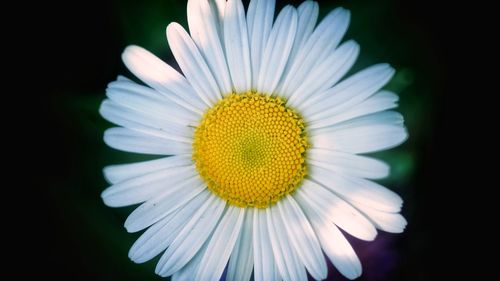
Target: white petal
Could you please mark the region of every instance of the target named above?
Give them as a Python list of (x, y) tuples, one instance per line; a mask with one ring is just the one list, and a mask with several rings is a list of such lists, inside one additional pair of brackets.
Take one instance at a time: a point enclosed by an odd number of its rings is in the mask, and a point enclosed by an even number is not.
[(285, 6), (278, 16), (272, 30), (266, 45), (263, 55), (259, 72), (259, 76), (258, 83), (256, 88), (258, 92), (270, 94), (274, 92), (279, 81), (280, 80), (288, 59), (297, 29), (297, 10), (291, 6)]
[(107, 99), (103, 101), (99, 110), (100, 114), (107, 120), (120, 126), (138, 131), (144, 131), (157, 132), (161, 135), (167, 134), (167, 138), (177, 141), (190, 143), (192, 139), (193, 129), (184, 125), (180, 125), (172, 122), (163, 120), (157, 115), (149, 113), (136, 111), (130, 108), (118, 104), (113, 101)]
[(400, 113), (393, 111), (384, 111), (371, 114), (344, 121), (337, 124), (322, 128), (318, 128), (311, 130), (311, 135), (315, 136), (322, 134), (333, 134), (341, 135), (346, 130), (347, 130), (359, 127), (366, 127), (382, 125), (395, 126), (403, 126), (404, 122), (404, 118)]
[(219, 29), (219, 36), (221, 39), (222, 42), (223, 40), (223, 19), (225, 15), (225, 10), (226, 0), (217, 0), (213, 1), (209, 1), (210, 4), (214, 13), (217, 15), (218, 22), (220, 26)]
[(359, 45), (351, 40), (344, 43), (322, 61), (318, 63), (298, 86), (295, 90), (290, 90), (289, 104), (294, 107), (301, 109), (300, 105), (312, 95), (319, 92), (322, 92), (336, 84), (349, 70), (352, 66), (357, 58), (359, 53)]
[(209, 192), (202, 192), (176, 211), (168, 215), (145, 231), (133, 245), (129, 252), (129, 258), (137, 263), (143, 263), (153, 258), (166, 249), (177, 236), (189, 219), (194, 213), (207, 199), (210, 194)]
[(252, 234), (253, 230), (253, 208), (247, 209), (241, 231), (237, 241), (230, 258), (226, 278), (227, 281), (249, 281), (252, 273), (253, 265), (253, 246), (252, 242), (253, 240)]
[(363, 101), (378, 91), (391, 79), (395, 72), (394, 69), (387, 64), (379, 64), (367, 68), (351, 76), (332, 88), (313, 96), (302, 104), (303, 115), (307, 116), (308, 122), (313, 122), (332, 115), (342, 112)]
[[(299, 52), (303, 47), (311, 35), (313, 31), (316, 24), (319, 13), (319, 6), (317, 2), (313, 1), (305, 1), (297, 8), (298, 16), (298, 22), (296, 35), (293, 44), (289, 57), (289, 59), (283, 73), (282, 77), (286, 77), (290, 71), (291, 67), (293, 64)], [(283, 93), (284, 79), (282, 79), (278, 85), (276, 92), (279, 93)]]
[(229, 259), (234, 246), (239, 235), (245, 214), (245, 209), (233, 206), (229, 206), (226, 212), (219, 223), (209, 242), (207, 250), (201, 261), (196, 275), (195, 280), (209, 281), (210, 280), (219, 280)]
[(174, 130), (181, 126), (177, 124), (171, 122), (163, 123), (162, 120), (155, 115), (143, 112), (137, 111), (125, 106), (118, 104), (110, 99), (105, 99), (102, 103), (99, 109), (99, 112), (103, 118), (114, 124), (131, 129), (154, 129), (161, 130), (165, 127), (165, 130), (170, 130), (171, 124)]
[(297, 54), (303, 47), (307, 41), (310, 37), (313, 31), (317, 21), (319, 13), (319, 6), (317, 2), (313, 1), (305, 1), (297, 8), (298, 16), (298, 22), (297, 31), (291, 52), (290, 57), (289, 64), (294, 61)]
[(155, 272), (163, 277), (170, 276), (188, 263), (199, 250), (206, 241), (218, 222), (224, 210), (226, 203), (215, 196), (210, 196), (202, 207), (200, 207), (162, 256), (157, 265)]
[(354, 153), (359, 153), (372, 152), (387, 149), (399, 145), (407, 139), (408, 134), (403, 124), (404, 120), (400, 113), (392, 111), (386, 111), (364, 116), (349, 120), (327, 127), (314, 129), (310, 130), (311, 141), (314, 147), (331, 149)]
[(198, 45), (198, 42), (200, 42), (200, 34), (199, 36), (200, 29), (197, 27), (200, 25), (199, 20), (200, 14), (199, 3), (197, 3), (201, 0), (188, 0), (187, 3), (187, 21), (189, 30), (189, 34), (195, 44)]
[(199, 114), (190, 111), (170, 101), (153, 89), (140, 85), (130, 81), (114, 81), (108, 84), (108, 88), (106, 90), (106, 94), (110, 99), (118, 104), (136, 111), (147, 114), (161, 119), (168, 123), (174, 123), (184, 125), (193, 124), (199, 120)]
[(371, 114), (379, 112), (397, 107), (397, 102), (399, 99), (397, 95), (391, 92), (387, 91), (381, 91), (376, 94), (370, 97), (364, 101), (350, 109), (338, 114), (333, 115), (316, 121), (308, 124), (308, 129), (313, 129), (326, 127), (340, 123), (344, 121)]
[(275, 0), (252, 0), (249, 5), (247, 15), (248, 39), (249, 37), (252, 71), (252, 90), (255, 90), (258, 82), (258, 77), (261, 70), (261, 65), (264, 53), (273, 24), (275, 5)]
[(365, 205), (357, 202), (353, 202), (353, 205), (361, 211), (374, 223), (377, 228), (387, 232), (394, 233), (402, 233), (407, 225), (407, 221), (405, 219), (401, 214), (397, 213), (384, 212), (370, 207), (370, 206)]
[(297, 255), (298, 255), (294, 250), (293, 245), (289, 242), (291, 238), (287, 233), (284, 224), (277, 208), (267, 208), (265, 210), (268, 230), (275, 261), (279, 272), (284, 281), (292, 281), (307, 280), (307, 274), (303, 264), (302, 264)]
[[(197, 44), (200, 40), (198, 32), (202, 31), (197, 25), (197, 19), (200, 15), (199, 5), (198, 0), (188, 0), (187, 6), (188, 22), (189, 30), (192, 38)], [(226, 0), (203, 0), (209, 2), (210, 7), (215, 18), (215, 23), (216, 21), (218, 35), (222, 43), (223, 41), (223, 21), (225, 10)]]
[(166, 168), (120, 182), (104, 190), (101, 195), (106, 205), (113, 207), (119, 207), (131, 205), (143, 202), (152, 198), (157, 195), (159, 195), (172, 184), (177, 184), (197, 175), (196, 169), (192, 166), (179, 166)]
[(362, 272), (361, 264), (355, 252), (347, 240), (336, 226), (317, 213), (306, 210), (306, 213), (316, 233), (317, 234), (323, 250), (340, 273), (351, 280), (360, 276)]
[(108, 182), (114, 184), (119, 182), (137, 177), (161, 170), (169, 168), (187, 166), (193, 163), (189, 154), (182, 155), (177, 155), (154, 160), (139, 162), (128, 164), (111, 165), (104, 168), (103, 171), (105, 177)]
[(123, 128), (110, 128), (104, 132), (104, 142), (111, 147), (120, 150), (131, 152), (148, 154), (159, 155), (172, 155), (190, 153), (191, 151), (191, 144), (183, 142), (180, 142), (165, 138), (164, 136), (155, 135), (153, 131), (147, 133), (140, 131)]
[(195, 275), (199, 267), (201, 260), (207, 249), (208, 243), (211, 239), (210, 235), (206, 240), (202, 247), (200, 249), (190, 261), (183, 267), (177, 271), (173, 274), (171, 280), (174, 281), (190, 281), (194, 280)]
[(388, 189), (374, 182), (360, 178), (343, 175), (312, 165), (310, 165), (311, 177), (314, 181), (318, 182), (351, 203), (355, 202), (369, 206), (380, 211), (393, 212), (399, 212), (403, 202), (400, 196)]
[(246, 92), (251, 90), (251, 67), (250, 54), (246, 21), (244, 8), (241, 0), (230, 0), (227, 2), (224, 21), (224, 38), (228, 64), (235, 91), (238, 93)]
[(307, 157), (310, 163), (316, 166), (321, 167), (336, 172), (364, 178), (377, 179), (383, 178), (389, 176), (390, 167), (382, 161), (371, 158), (338, 151), (334, 151), (326, 149), (316, 148), (310, 148), (307, 153)]
[(273, 253), (270, 238), (265, 210), (256, 209), (254, 210), (253, 227), (253, 236), (252, 234), (253, 241), (254, 263), (254, 280), (256, 281), (279, 280), (279, 277), (275, 262), (273, 258)]
[(221, 90), (218, 86), (210, 70), (200, 52), (192, 40), (183, 28), (178, 23), (170, 23), (167, 28), (167, 37), (171, 50), (184, 74), (201, 99), (210, 107), (218, 101), (221, 97)]
[(363, 240), (370, 241), (376, 238), (377, 232), (373, 224), (361, 213), (345, 201), (320, 185), (308, 180), (304, 180), (303, 185), (298, 189), (294, 195), (294, 198), (299, 202), (301, 207), (307, 212), (313, 210), (337, 225), (353, 236)]
[(319, 243), (312, 228), (302, 210), (292, 196), (287, 196), (277, 203), (277, 206), (289, 238), (299, 258), (313, 278), (317, 280), (325, 279), (327, 275), (327, 266)]
[(223, 49), (223, 41), (220, 40), (219, 33), (220, 25), (217, 11), (210, 6), (209, 1), (205, 0), (190, 0), (188, 3), (188, 18), (189, 26), (193, 40), (199, 50), (211, 72), (212, 76), (215, 80), (221, 93), (226, 94), (232, 91), (230, 76)]
[[(170, 222), (177, 214), (179, 210), (171, 213), (150, 227), (138, 238), (129, 251), (128, 257), (136, 263), (143, 263), (153, 258), (166, 249), (171, 242), (172, 238), (173, 240), (181, 229), (171, 227)], [(170, 226), (169, 229), (165, 226)]]
[(331, 53), (340, 42), (349, 24), (350, 16), (350, 12), (342, 8), (337, 8), (326, 16), (321, 22), (308, 39), (306, 43), (299, 51), (290, 67), (289, 73), (283, 77), (283, 86), (280, 90), (283, 95), (287, 96), (297, 89), (301, 82), (306, 79), (317, 64), (323, 61), (325, 57)]
[(404, 127), (399, 125), (368, 125), (366, 126), (358, 126), (326, 133), (322, 133), (315, 136), (311, 136), (311, 140), (314, 148), (322, 148), (347, 152), (352, 153), (366, 153), (384, 150), (397, 146), (404, 142), (408, 137), (408, 133)]
[(165, 189), (165, 190), (162, 194), (147, 201), (134, 210), (128, 217), (124, 224), (128, 232), (136, 232), (146, 228), (158, 221), (167, 215), (173, 212), (200, 193), (204, 191), (205, 185), (197, 176), (180, 183), (175, 183)]
[(122, 54), (122, 59), (127, 67), (132, 73), (164, 96), (176, 103), (199, 114), (203, 114), (205, 107), (202, 101), (197, 95), (195, 91), (183, 76), (170, 66), (148, 51), (140, 47), (131, 45), (127, 47)]
[(118, 75), (116, 81), (132, 82), (133, 82), (132, 80), (122, 75)]

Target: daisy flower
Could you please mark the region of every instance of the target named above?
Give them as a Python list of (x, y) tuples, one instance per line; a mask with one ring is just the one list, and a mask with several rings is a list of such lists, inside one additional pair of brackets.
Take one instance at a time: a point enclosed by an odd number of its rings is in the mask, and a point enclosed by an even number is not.
[(407, 221), (399, 214), (403, 201), (398, 195), (373, 181), (389, 175), (389, 166), (378, 160), (360, 155), (397, 146), (407, 138), (402, 115), (389, 109), (397, 107), (398, 95), (381, 89), (393, 76), (395, 70), (385, 63), (371, 66), (347, 78), (342, 79), (357, 59), (360, 47), (353, 40), (341, 42), (350, 20), (350, 12), (338, 7), (317, 24), (319, 7), (316, 1), (305, 1), (299, 7), (285, 6), (274, 20), (275, 2), (270, 0), (252, 0), (246, 12), (241, 0), (189, 0), (187, 6), (189, 33), (177, 23), (170, 23), (166, 30), (168, 42), (182, 74), (146, 50), (136, 46), (128, 46), (123, 53), (123, 62), (146, 86), (121, 77), (109, 84), (100, 111), (103, 117), (119, 126), (105, 131), (104, 141), (113, 148), (130, 152), (166, 156), (155, 160), (105, 167), (104, 173), (111, 186), (101, 194), (105, 204), (114, 208), (142, 203), (126, 218), (125, 227), (130, 232), (145, 231), (130, 249), (129, 256), (134, 262), (142, 263), (161, 255), (155, 272), (162, 276), (172, 276), (173, 280), (220, 280), (227, 265), (226, 280), (249, 280), (253, 274), (255, 280), (307, 280), (308, 273), (316, 280), (327, 278), (327, 257), (344, 276), (353, 279), (361, 275), (362, 269), (359, 259), (340, 230), (362, 240), (374, 240), (378, 230), (396, 233), (403, 232)]

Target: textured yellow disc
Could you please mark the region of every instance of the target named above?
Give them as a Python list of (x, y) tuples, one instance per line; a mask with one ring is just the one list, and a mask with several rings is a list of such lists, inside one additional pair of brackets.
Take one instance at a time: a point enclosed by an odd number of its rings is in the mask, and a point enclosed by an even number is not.
[(200, 124), (196, 129), (193, 146), (193, 157), (198, 171), (207, 184), (210, 190), (231, 204), (242, 207), (253, 207), (264, 208), (270, 206), (297, 188), (306, 174), (305, 152), (308, 146), (303, 119), (292, 109), (287, 107), (282, 99), (250, 92), (243, 94), (232, 94), (224, 98), (206, 112)]

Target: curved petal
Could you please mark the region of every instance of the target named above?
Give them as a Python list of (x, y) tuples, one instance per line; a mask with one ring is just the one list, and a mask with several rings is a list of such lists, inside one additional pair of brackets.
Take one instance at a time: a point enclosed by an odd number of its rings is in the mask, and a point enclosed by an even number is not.
[(265, 47), (259, 72), (259, 76), (258, 83), (256, 88), (258, 92), (263, 93), (272, 94), (276, 88), (288, 60), (288, 57), (292, 47), (297, 28), (297, 14), (296, 9), (291, 6), (286, 6), (281, 11), (277, 18)]
[(225, 15), (225, 12), (226, 0), (212, 0), (214, 1), (209, 1), (210, 6), (211, 5), (213, 12), (217, 17), (219, 26), (219, 36), (222, 42), (223, 38), (223, 19)]
[(244, 8), (241, 0), (229, 0), (226, 6), (226, 10), (224, 20), (224, 39), (228, 63), (235, 91), (239, 93), (250, 91), (252, 79), (250, 53), (248, 38), (247, 25), (245, 18)]
[(391, 168), (385, 163), (376, 159), (363, 156), (326, 149), (316, 148), (310, 148), (307, 153), (308, 163), (331, 171), (358, 177), (373, 179), (380, 179), (388, 176)]
[(195, 280), (207, 281), (212, 280), (219, 280), (229, 259), (240, 232), (245, 214), (245, 209), (233, 206), (227, 206), (229, 207), (216, 228), (208, 245), (207, 250), (202, 259), (196, 275), (195, 276)]
[(404, 142), (408, 138), (408, 134), (404, 126), (398, 125), (371, 125), (367, 126), (359, 126), (345, 129), (329, 133), (323, 133), (310, 138), (314, 148), (319, 148), (337, 150), (350, 153), (366, 153), (384, 150), (397, 146)]
[(110, 128), (105, 131), (104, 136), (104, 142), (109, 146), (116, 149), (131, 152), (158, 155), (171, 155), (191, 153), (191, 144), (172, 140), (170, 135), (160, 134), (162, 131), (146, 131), (142, 130), (140, 131), (123, 128)]
[(344, 199), (350, 202), (357, 202), (371, 207), (378, 210), (388, 212), (399, 212), (401, 208), (403, 201), (399, 195), (388, 189), (372, 181), (340, 174), (311, 165), (310, 168), (312, 179), (340, 196)]
[(294, 281), (307, 280), (307, 273), (292, 245), (289, 241), (292, 238), (287, 234), (283, 220), (280, 216), (279, 211), (275, 208), (266, 208), (265, 211), (270, 240), (277, 268), (281, 276), (284, 281)]
[(297, 87), (295, 90), (290, 90), (289, 99), (288, 103), (293, 107), (300, 109), (302, 102), (308, 99), (312, 95), (319, 92), (322, 92), (336, 84), (350, 69), (353, 65), (359, 54), (359, 45), (352, 40), (351, 40), (344, 43), (322, 61), (318, 63)]
[(249, 281), (251, 276), (253, 267), (253, 243), (252, 245), (253, 237), (252, 233), (253, 229), (253, 208), (247, 209), (241, 231), (237, 241), (230, 258), (226, 278), (227, 281)]
[(138, 207), (130, 214), (125, 222), (125, 227), (128, 232), (136, 232), (146, 228), (155, 223), (164, 217), (173, 212), (185, 204), (197, 195), (205, 190), (205, 184), (195, 177), (180, 183), (174, 183), (169, 187), (160, 195), (150, 199)]
[(279, 280), (279, 277), (275, 262), (273, 258), (273, 251), (271, 246), (270, 237), (266, 215), (266, 210), (256, 209), (255, 208), (253, 220), (253, 241), (254, 263), (254, 280), (256, 281)]
[(190, 111), (183, 107), (171, 102), (156, 91), (150, 88), (138, 84), (129, 80), (120, 79), (109, 83), (106, 92), (108, 98), (117, 104), (127, 108), (159, 118), (163, 120), (168, 124), (174, 123), (182, 125), (195, 124), (199, 118), (199, 114)]
[(209, 198), (196, 212), (162, 256), (157, 265), (155, 272), (163, 277), (169, 276), (171, 275), (183, 267), (192, 259), (209, 237), (219, 220), (224, 210), (226, 203), (215, 196), (210, 196)]
[(207, 199), (210, 194), (209, 192), (202, 192), (196, 196), (179, 209), (168, 215), (147, 229), (132, 246), (129, 252), (129, 258), (137, 263), (142, 263), (152, 259), (166, 249), (178, 235), (190, 217), (192, 217), (194, 213)]
[(152, 114), (151, 112), (146, 113), (145, 111), (140, 112), (116, 103), (117, 102), (105, 99), (101, 105), (99, 112), (103, 118), (115, 124), (132, 130), (141, 131), (158, 132), (162, 135), (167, 134), (169, 139), (177, 141), (190, 143), (192, 138), (193, 130), (191, 127), (174, 123), (170, 120), (166, 121), (161, 117), (156, 114)]
[(351, 76), (335, 86), (321, 93), (311, 96), (311, 98), (305, 101), (302, 106), (303, 114), (307, 116), (308, 122), (312, 122), (342, 112), (363, 101), (381, 89), (391, 79), (395, 72), (394, 69), (387, 64), (379, 64), (367, 68)]
[(316, 136), (326, 134), (334, 134), (338, 136), (344, 135), (348, 130), (363, 127), (386, 126), (390, 126), (403, 127), (404, 123), (404, 118), (400, 113), (393, 111), (384, 111), (351, 119), (341, 122), (337, 124), (322, 128), (318, 128), (310, 130), (311, 136)]
[(275, 0), (251, 0), (247, 12), (247, 21), (248, 35), (250, 47), (250, 52), (252, 71), (252, 90), (256, 90), (261, 69), (261, 65), (267, 43), (272, 29), (275, 9)]
[(397, 95), (391, 92), (387, 91), (380, 91), (364, 101), (341, 113), (329, 116), (313, 122), (308, 123), (308, 128), (311, 129), (323, 128), (337, 124), (349, 120), (359, 117), (379, 112), (397, 107), (397, 103), (399, 99)]
[(362, 204), (358, 202), (353, 202), (353, 205), (366, 215), (374, 224), (377, 228), (387, 232), (394, 233), (402, 233), (407, 225), (407, 221), (402, 215), (398, 213), (386, 212), (378, 210), (366, 205)]
[(306, 211), (310, 209), (316, 212), (335, 224), (356, 238), (368, 241), (374, 240), (377, 234), (377, 232), (373, 224), (361, 213), (352, 206), (342, 199), (338, 197), (330, 191), (310, 180), (304, 180), (303, 186), (294, 194), (294, 198), (299, 202), (301, 207)]
[(152, 160), (148, 161), (138, 162), (127, 164), (111, 165), (104, 168), (103, 172), (106, 179), (109, 183), (115, 184), (119, 182), (141, 176), (145, 176), (150, 173), (169, 168), (188, 166), (193, 164), (191, 157), (188, 153), (183, 155), (178, 155)]
[(195, 280), (194, 278), (197, 271), (200, 265), (201, 260), (204, 255), (205, 255), (209, 241), (211, 240), (211, 234), (207, 239), (203, 245), (190, 261), (184, 266), (173, 274), (171, 278), (172, 281), (190, 281)]
[[(311, 35), (313, 31), (317, 21), (319, 13), (319, 6), (317, 2), (308, 0), (302, 3), (297, 9), (298, 14), (298, 18), (297, 31), (291, 51), (289, 56), (289, 60), (285, 69), (283, 76), (285, 77), (288, 73), (299, 52), (304, 46)], [(280, 93), (283, 85), (281, 82), (278, 87)]]
[(201, 115), (202, 115), (205, 108), (202, 100), (197, 95), (195, 91), (185, 78), (173, 68), (148, 51), (138, 46), (131, 45), (126, 48), (122, 55), (122, 59), (129, 70), (137, 77), (145, 83), (156, 90), (161, 94), (177, 104)]
[(195, 44), (184, 29), (178, 23), (172, 23), (167, 26), (167, 37), (171, 50), (184, 74), (201, 99), (210, 107), (218, 101), (221, 97), (221, 90), (217, 84), (211, 71)]
[(280, 93), (288, 97), (292, 93), (296, 90), (301, 83), (309, 74), (318, 63), (324, 60), (324, 58), (333, 51), (340, 42), (349, 24), (350, 16), (349, 11), (342, 8), (337, 8), (328, 14), (315, 29), (303, 47), (299, 51), (290, 67), (290, 69), (287, 75), (283, 77), (282, 85), (284, 86), (280, 88)]
[(351, 246), (347, 240), (336, 226), (328, 221), (319, 214), (311, 210), (306, 210), (307, 216), (318, 237), (324, 251), (334, 265), (342, 275), (352, 280), (360, 276), (362, 272), (362, 268), (359, 259)]
[(198, 175), (193, 166), (180, 166), (178, 167), (171, 167), (163, 169), (140, 176), (125, 180), (111, 186), (102, 192), (101, 196), (106, 205), (113, 207), (121, 207), (141, 203), (154, 197), (161, 194), (170, 185), (179, 183)]
[(309, 223), (302, 210), (292, 196), (287, 196), (280, 201), (278, 201), (277, 206), (289, 238), (299, 258), (313, 278), (317, 280), (325, 279), (327, 275), (327, 266), (319, 243), (312, 228)]
[(191, 34), (193, 40), (204, 59), (211, 73), (219, 88), (219, 93), (226, 94), (230, 93), (232, 90), (229, 71), (227, 66), (226, 59), (223, 48), (223, 40), (221, 40), (221, 24), (219, 21), (218, 11), (212, 8), (208, 0), (188, 0), (188, 21)]

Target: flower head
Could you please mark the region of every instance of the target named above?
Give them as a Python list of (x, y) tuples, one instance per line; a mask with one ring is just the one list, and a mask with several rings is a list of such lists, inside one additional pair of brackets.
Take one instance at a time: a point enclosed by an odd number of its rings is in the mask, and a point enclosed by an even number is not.
[(390, 232), (402, 232), (407, 222), (399, 213), (403, 202), (398, 195), (371, 180), (388, 176), (389, 168), (384, 162), (358, 154), (383, 150), (399, 145), (407, 138), (402, 115), (390, 110), (397, 106), (398, 96), (382, 89), (395, 72), (388, 64), (375, 65), (343, 79), (357, 58), (360, 46), (352, 40), (340, 43), (349, 24), (350, 12), (341, 8), (332, 11), (317, 25), (318, 3), (306, 0), (297, 8), (286, 6), (274, 17), (275, 3), (270, 0), (252, 0), (246, 13), (240, 0), (189, 0), (187, 6), (190, 35), (177, 23), (167, 26), (167, 39), (183, 75), (141, 47), (128, 46), (123, 54), (123, 60), (129, 69), (148, 86), (144, 86), (122, 77), (108, 85), (107, 98), (99, 109), (103, 117), (120, 126), (106, 130), (104, 140), (110, 147), (131, 152), (167, 156), (156, 160), (105, 167), (105, 177), (112, 185), (102, 193), (106, 205), (117, 207), (142, 203), (127, 219), (125, 226), (129, 232), (146, 230), (131, 248), (129, 255), (134, 262), (145, 262), (162, 253), (155, 272), (162, 276), (173, 276), (174, 280), (218, 280), (228, 266), (226, 280), (249, 280), (253, 271), (255, 280), (307, 280), (307, 272), (315, 279), (326, 279), (327, 267), (323, 252), (342, 274), (352, 279), (362, 274), (360, 261), (339, 228), (359, 239), (374, 240), (378, 229)]

